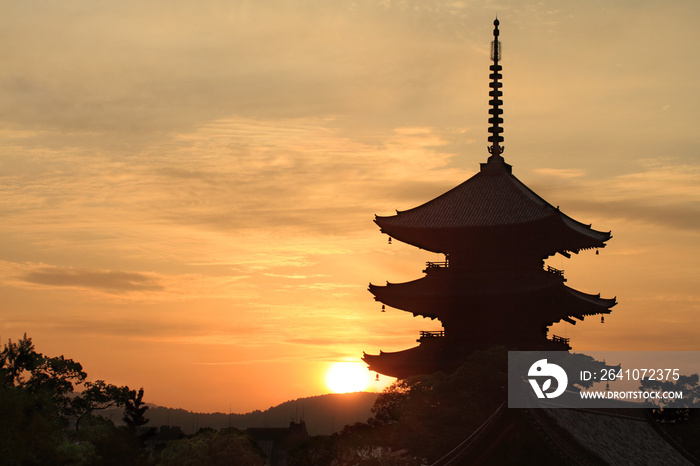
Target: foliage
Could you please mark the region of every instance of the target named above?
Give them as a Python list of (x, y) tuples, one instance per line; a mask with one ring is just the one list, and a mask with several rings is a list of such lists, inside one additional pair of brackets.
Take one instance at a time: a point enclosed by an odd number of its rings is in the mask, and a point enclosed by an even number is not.
[[(583, 370), (593, 373), (599, 373), (604, 370), (610, 370), (621, 371), (621, 365), (613, 366), (607, 364), (603, 361), (599, 361), (591, 356), (582, 353), (562, 352), (560, 357), (564, 364), (561, 364), (567, 372), (568, 380), (576, 380), (575, 385), (581, 388), (587, 389), (592, 387), (597, 381), (592, 378), (589, 380), (581, 380), (578, 374)], [(557, 363), (557, 357), (550, 359), (550, 362)]]
[[(683, 392), (683, 400), (669, 400), (676, 404), (680, 403), (687, 407), (696, 404), (700, 401), (700, 389), (699, 380), (700, 378), (698, 374), (690, 375), (679, 375), (678, 380), (653, 380), (643, 379), (640, 384), (640, 390), (651, 392), (663, 391), (670, 392)], [(667, 403), (664, 399), (655, 399), (662, 408)]]
[(64, 435), (66, 440), (60, 447), (58, 452), (62, 464), (97, 464), (107, 466), (112, 465), (116, 466), (128, 464), (133, 465), (148, 464), (148, 454), (141, 446), (141, 441), (129, 429), (115, 426), (111, 420), (89, 414), (83, 418), (80, 430), (66, 431)]
[[(138, 393), (125, 386), (119, 387), (100, 380), (93, 382), (86, 381), (87, 375), (80, 364), (63, 356), (49, 357), (37, 352), (31, 339), (25, 336), (17, 342), (9, 340), (0, 353), (0, 417), (3, 421), (0, 425), (0, 460), (6, 464), (137, 464), (144, 460), (144, 452), (140, 448), (142, 441), (136, 436), (133, 428), (146, 423), (142, 388)], [(124, 406), (128, 428), (118, 428), (110, 421), (91, 415), (96, 410), (103, 409), (111, 406)], [(70, 420), (75, 421), (75, 433), (67, 429)], [(82, 392), (76, 392), (76, 388), (82, 385)]]
[(144, 391), (141, 387), (137, 393), (135, 390), (130, 390), (126, 395), (124, 406), (123, 420), (128, 427), (134, 429), (145, 425), (150, 421), (144, 416), (148, 408), (143, 401), (143, 397)]
[(108, 384), (101, 380), (93, 382), (85, 382), (85, 388), (82, 393), (73, 397), (67, 410), (66, 413), (74, 419), (76, 423), (76, 430), (79, 430), (81, 420), (86, 416), (92, 414), (92, 411), (106, 409), (115, 406), (121, 406), (125, 404), (127, 399), (129, 390), (128, 387), (118, 387), (114, 385)]
[(506, 352), (501, 348), (494, 348), (490, 350), (472, 353), (457, 371), (448, 375), (442, 373), (408, 378), (399, 380), (379, 397), (373, 408), (374, 417), (369, 421), (382, 437), (383, 444), (398, 450), (404, 449), (416, 456), (434, 460), (455, 446), (482, 423), (499, 405), (505, 398), (507, 363)]
[(252, 439), (235, 428), (229, 428), (218, 431), (211, 429), (203, 429), (193, 436), (172, 442), (160, 453), (160, 464), (167, 466), (179, 466), (204, 464), (211, 465), (222, 465), (237, 464), (254, 466), (255, 465), (265, 465), (265, 456)]
[[(690, 419), (691, 410), (691, 406), (696, 406), (700, 400), (700, 387), (698, 374), (680, 375), (677, 381), (653, 380), (643, 379), (640, 384), (640, 390), (648, 392), (683, 392), (683, 400), (673, 399), (666, 400), (661, 398), (653, 398), (652, 401), (656, 406), (652, 411), (652, 416), (658, 421), (664, 423), (673, 423), (684, 422)], [(674, 407), (668, 407), (670, 403)]]
[(30, 373), (40, 365), (40, 355), (34, 351), (34, 346), (30, 339), (25, 334), (23, 339), (17, 343), (13, 343), (11, 339), (0, 353), (0, 385), (4, 388), (10, 386), (23, 386), (26, 381), (26, 372)]
[(70, 397), (76, 385), (82, 384), (87, 376), (80, 364), (62, 356), (50, 358), (36, 352), (33, 342), (26, 335), (16, 343), (9, 340), (0, 354), (0, 387), (5, 388), (14, 387), (35, 395), (42, 393), (50, 397), (52, 401), (57, 414), (65, 416), (70, 410), (71, 401)]
[(12, 386), (0, 388), (0, 442), (0, 463), (7, 465), (51, 464), (56, 450), (63, 441), (61, 424), (54, 414), (55, 410), (53, 400), (44, 393), (34, 394), (17, 387)]
[(379, 445), (376, 428), (366, 423), (357, 423), (346, 426), (342, 431), (331, 436), (318, 436), (307, 439), (294, 445), (287, 453), (287, 465), (292, 466), (391, 466), (407, 466), (424, 464), (420, 458), (412, 457), (404, 451), (393, 451), (390, 447)]
[(287, 454), (287, 464), (290, 466), (321, 466), (330, 465), (334, 459), (334, 452), (333, 441), (336, 435), (332, 437), (324, 436), (315, 436), (298, 443), (290, 448)]

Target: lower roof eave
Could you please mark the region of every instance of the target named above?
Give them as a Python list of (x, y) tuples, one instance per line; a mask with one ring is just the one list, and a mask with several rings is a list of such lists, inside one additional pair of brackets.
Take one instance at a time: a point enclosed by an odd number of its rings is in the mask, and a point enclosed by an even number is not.
[(441, 345), (419, 345), (419, 346), (396, 352), (386, 352), (380, 351), (378, 355), (374, 355), (363, 353), (362, 360), (368, 365), (368, 369), (381, 374), (398, 378), (403, 378), (415, 375), (432, 373), (441, 370), (449, 370), (454, 369), (453, 364), (450, 364), (449, 358), (444, 358)]

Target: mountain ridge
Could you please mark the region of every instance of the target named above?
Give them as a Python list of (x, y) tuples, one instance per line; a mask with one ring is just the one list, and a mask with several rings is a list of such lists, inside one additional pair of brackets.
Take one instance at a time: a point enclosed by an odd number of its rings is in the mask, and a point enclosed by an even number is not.
[[(328, 435), (341, 430), (344, 426), (358, 422), (366, 422), (371, 415), (371, 408), (379, 394), (372, 392), (355, 392), (339, 394), (324, 394), (287, 401), (263, 410), (255, 410), (244, 414), (236, 413), (223, 413), (219, 412), (209, 413), (194, 412), (178, 408), (170, 408), (148, 403), (149, 408), (144, 415), (150, 420), (146, 427), (179, 426), (185, 434), (193, 434), (199, 429), (208, 427), (218, 429), (229, 427), (244, 429), (251, 427), (288, 427), (291, 421), (304, 421), (310, 435)], [(98, 412), (101, 416), (111, 419), (118, 425), (122, 424), (122, 410), (118, 407)]]

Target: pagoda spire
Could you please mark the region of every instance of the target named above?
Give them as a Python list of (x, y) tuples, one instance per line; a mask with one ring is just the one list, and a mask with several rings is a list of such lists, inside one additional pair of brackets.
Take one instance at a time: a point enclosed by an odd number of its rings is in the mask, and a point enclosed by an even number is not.
[(499, 39), (499, 22), (497, 17), (494, 22), (494, 39), (491, 44), (491, 58), (493, 63), (490, 67), (491, 73), (490, 75), (491, 81), (489, 85), (491, 89), (489, 95), (491, 96), (489, 113), (491, 116), (488, 121), (491, 125), (488, 130), (490, 134), (488, 141), (492, 144), (487, 148), (491, 155), (488, 159), (488, 163), (503, 163), (504, 159), (501, 155), (506, 148), (500, 144), (504, 141), (502, 136), (503, 128), (500, 126), (503, 122), (502, 116), (503, 110), (499, 107), (504, 103), (501, 99), (502, 95), (501, 87), (502, 83), (498, 81), (503, 78), (501, 72), (502, 66), (498, 64), (501, 57), (501, 45)]

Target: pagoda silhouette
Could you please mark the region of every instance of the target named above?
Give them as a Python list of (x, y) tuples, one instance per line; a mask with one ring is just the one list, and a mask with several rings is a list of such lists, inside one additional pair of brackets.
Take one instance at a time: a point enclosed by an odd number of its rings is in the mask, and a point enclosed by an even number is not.
[(388, 237), (429, 251), (444, 254), (443, 262), (428, 262), (422, 278), (404, 283), (388, 283), (384, 286), (369, 284), (369, 291), (385, 306), (441, 321), (444, 331), (421, 331), (418, 346), (398, 352), (381, 352), (377, 355), (364, 354), (363, 359), (372, 371), (399, 378), (417, 374), (454, 370), (474, 351), (495, 346), (521, 350), (570, 350), (569, 339), (553, 335), (548, 338), (548, 327), (562, 320), (573, 324), (587, 316), (610, 313), (617, 299), (604, 299), (597, 295), (587, 294), (566, 286), (563, 271), (549, 266), (545, 268), (545, 259), (558, 253), (568, 258), (584, 250), (603, 248), (611, 237), (610, 232), (601, 232), (571, 218), (544, 200), (515, 177), (503, 157), (502, 78), (500, 61), (499, 22), (495, 19), (491, 52), (489, 140), (489, 157), (474, 176), (451, 190), (420, 206), (387, 217), (376, 216), (374, 221)]

